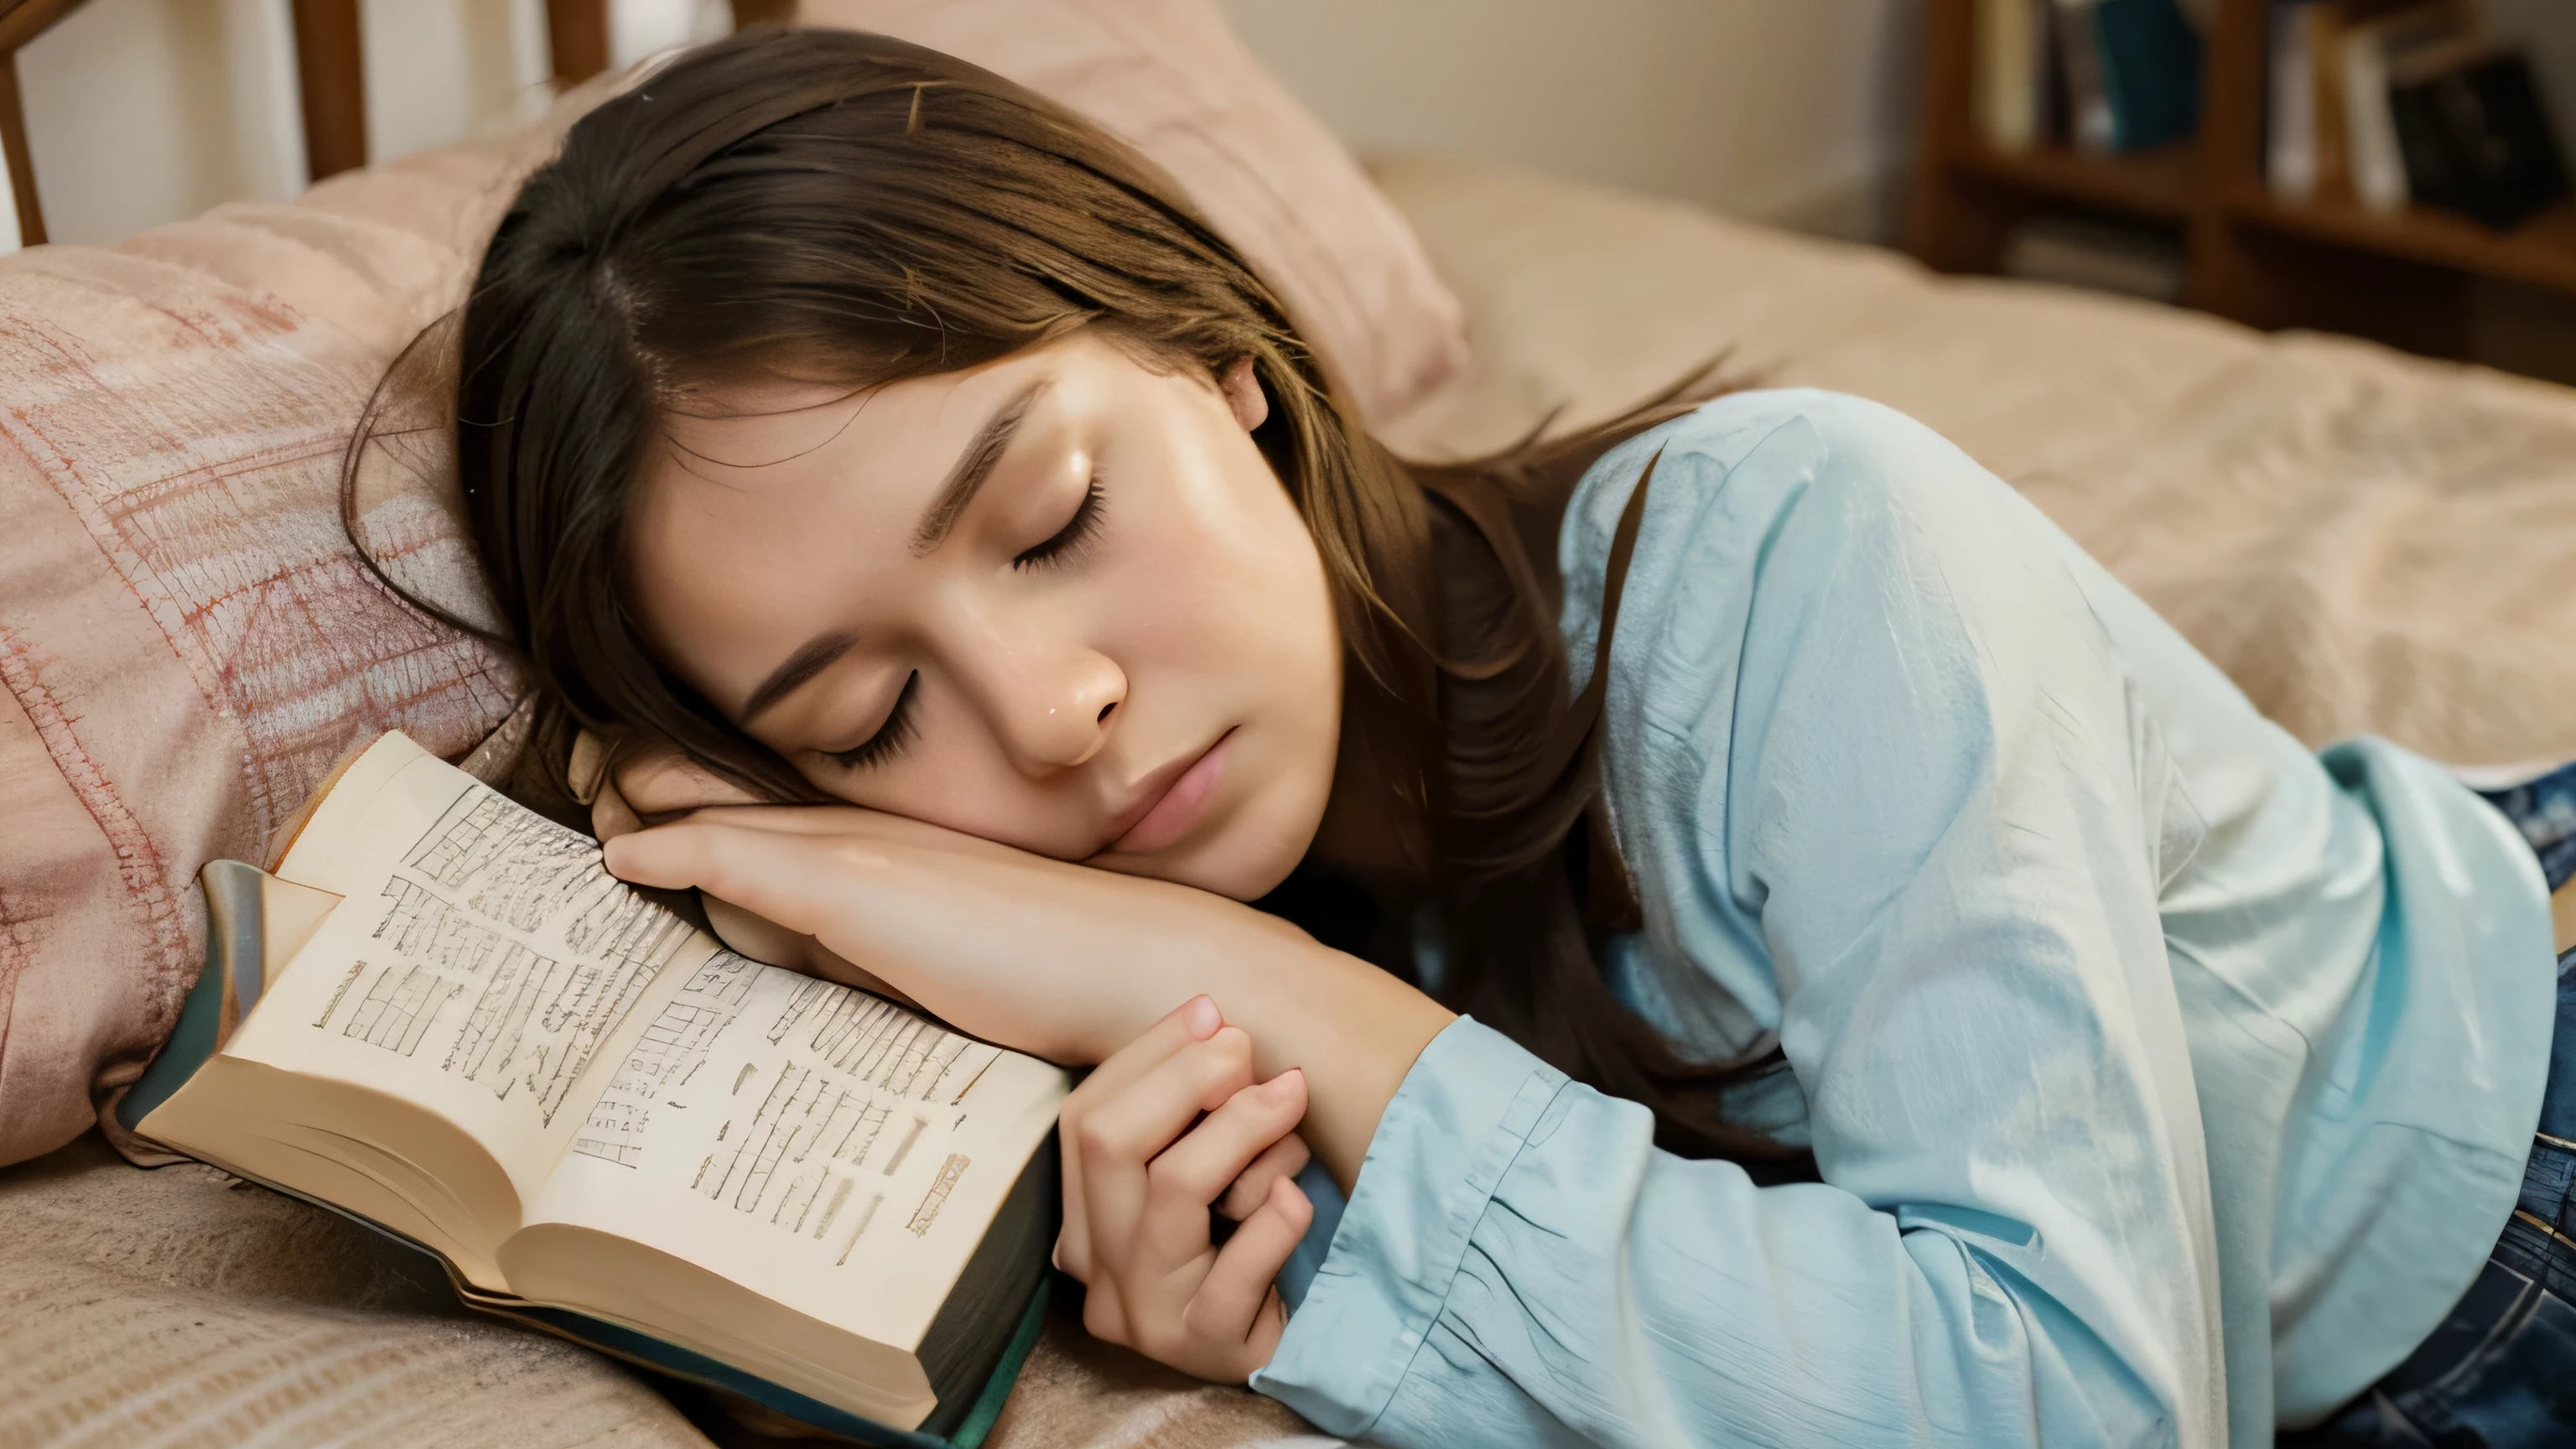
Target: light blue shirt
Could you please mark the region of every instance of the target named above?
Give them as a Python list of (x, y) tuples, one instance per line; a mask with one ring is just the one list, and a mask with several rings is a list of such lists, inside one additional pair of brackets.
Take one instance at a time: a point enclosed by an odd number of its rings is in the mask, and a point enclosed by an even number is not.
[(1647, 1111), (1570, 1082), (1514, 1043), (1464, 1018), (1430, 1043), (1385, 1113), (1326, 1257), (1256, 1385), (1335, 1433), (1401, 1445), (2268, 1445), (2274, 1424), (2311, 1422), (2404, 1358), (2473, 1281), (2512, 1206), (2537, 1117), (2554, 1013), (2550, 921), (2536, 862), (2503, 819), (2431, 764), (2374, 739), (2309, 753), (2015, 492), (1926, 428), (1874, 404), (1822, 392), (1733, 395), (1621, 446), (1586, 475), (1561, 537), (1575, 683), (1591, 671), (1607, 542), (1640, 470), (1662, 449), (1612, 648), (1603, 763), (1612, 827), (1646, 910), (1646, 928), (1610, 953), (1613, 987), (1695, 1058), (1734, 1061), (1780, 1046), (1790, 1070), (1739, 1096), (1744, 1118), (1812, 1144), (1824, 1183), (1756, 1189), (1737, 1167), (1655, 1151)]

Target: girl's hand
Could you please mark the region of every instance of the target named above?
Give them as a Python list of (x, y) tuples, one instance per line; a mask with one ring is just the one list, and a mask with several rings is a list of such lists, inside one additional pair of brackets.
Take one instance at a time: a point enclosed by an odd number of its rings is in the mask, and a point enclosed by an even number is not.
[[(675, 747), (648, 737), (629, 737), (613, 750), (598, 736), (586, 730), (577, 737), (570, 766), (572, 793), (590, 809), (593, 834), (603, 843), (705, 807), (763, 804), (760, 798), (692, 762)], [(721, 897), (704, 893), (701, 901), (714, 931), (728, 947), (755, 959), (918, 1005), (888, 983), (830, 952), (810, 935), (799, 934)]]
[[(1288, 1318), (1273, 1280), (1312, 1222), (1312, 1204), (1291, 1180), (1308, 1156), (1294, 1130), (1306, 1107), (1305, 1076), (1295, 1068), (1256, 1084), (1250, 1039), (1202, 995), (1163, 1018), (1093, 1072), (1064, 1104), (1059, 1128), (1063, 1149), (1064, 1223), (1056, 1252), (1056, 1265), (1088, 1286), (1083, 1319), (1088, 1332), (1201, 1378), (1239, 1384), (1271, 1358)], [(1210, 1231), (1212, 1207), (1240, 1224), (1220, 1248)]]

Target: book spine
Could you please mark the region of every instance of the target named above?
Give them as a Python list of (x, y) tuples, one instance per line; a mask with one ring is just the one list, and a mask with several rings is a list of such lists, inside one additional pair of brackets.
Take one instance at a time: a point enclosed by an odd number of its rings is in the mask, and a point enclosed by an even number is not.
[(2117, 145), (2117, 128), (2105, 87), (2098, 27), (2097, 0), (2058, 0), (2057, 31), (2058, 51), (2066, 79), (2071, 126), (2075, 145), (2088, 151), (2109, 152)]
[(2391, 97), (2415, 195), (2428, 204), (2455, 210), (2497, 229), (2515, 226), (2569, 195), (2566, 166), (2527, 59), (2518, 54), (2503, 54), (2466, 64), (2411, 85), (2392, 87)]
[(2073, 126), (2070, 95), (2064, 59), (2059, 0), (2028, 0), (2033, 44), (2031, 62), (2038, 86), (2038, 128), (2042, 139), (2050, 145), (2063, 146), (2073, 143)]
[(2302, 0), (2273, 0), (2269, 15), (2269, 65), (2266, 173), (2271, 191), (2286, 201), (2305, 202), (2314, 196), (2316, 185), (2315, 123), (2316, 117), (2312, 65), (2307, 53), (2308, 33)]
[(2200, 95), (2201, 46), (2198, 35), (2173, 0), (2097, 0), (2093, 10), (2105, 93), (2113, 119), (2114, 147), (2123, 151), (2149, 149), (2186, 139), (2197, 130)]
[(2377, 212), (2401, 212), (2411, 200), (2390, 106), (2386, 32), (2376, 30), (2347, 36), (2344, 60), (2343, 93), (2350, 165), (2355, 190), (2364, 206)]
[(2316, 159), (2315, 193), (2329, 199), (2350, 198), (2352, 187), (2343, 86), (2345, 11), (2343, 0), (2312, 0), (2305, 11), (2308, 34), (2307, 54), (2311, 65)]
[(2021, 154), (2031, 150), (2038, 138), (2040, 77), (2032, 64), (2032, 11), (2028, 0), (1978, 0), (1978, 115), (1986, 142), (2000, 153)]
[(2455, 168), (2425, 86), (2392, 87), (2389, 98), (2393, 128), (2397, 136), (2411, 196), (2428, 205), (2447, 208), (2456, 204)]

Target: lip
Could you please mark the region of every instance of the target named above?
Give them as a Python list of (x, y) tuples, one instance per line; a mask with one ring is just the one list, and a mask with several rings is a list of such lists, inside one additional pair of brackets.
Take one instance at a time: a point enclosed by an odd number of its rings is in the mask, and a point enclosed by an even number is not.
[(1198, 756), (1177, 759), (1156, 770), (1141, 784), (1135, 801), (1112, 822), (1113, 836), (1105, 851), (1140, 855), (1165, 848), (1187, 835), (1207, 813), (1223, 776), (1226, 748), (1236, 730), (1231, 727)]

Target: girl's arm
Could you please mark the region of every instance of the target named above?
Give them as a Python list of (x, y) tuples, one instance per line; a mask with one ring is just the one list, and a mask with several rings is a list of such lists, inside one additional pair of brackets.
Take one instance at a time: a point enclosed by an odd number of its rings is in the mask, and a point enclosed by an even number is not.
[(1301, 1133), (1345, 1192), (1355, 1180), (1380, 1116), (1422, 1049), (1453, 1017), (1424, 994), (1362, 960), (1325, 948), (1295, 928), (1233, 901), (1180, 886), (1045, 859), (913, 821), (851, 807), (740, 807), (703, 810), (682, 821), (616, 837), (606, 845), (609, 868), (640, 885), (699, 888), (802, 934), (965, 1030), (1067, 1064), (1101, 1063), (1190, 998), (1203, 994), (1250, 1037), (1258, 1080), (1302, 1067), (1310, 1100)]
[(1647, 1112), (1580, 1086), (1471, 1020), (1435, 1038), (1385, 1114), (1325, 1265), (1255, 1383), (1334, 1433), (1398, 1445), (2209, 1445), (2270, 1439), (2268, 1401), (2229, 1422), (2230, 1350), (2268, 1383), (2266, 1284), (2243, 1268), (2224, 1284), (2190, 1051), (2158, 915), (2158, 884), (2189, 847), (2140, 804), (2165, 761), (2052, 529), (1999, 482), (1923, 428), (1851, 399), (1784, 393), (1732, 397), (1603, 461), (1577, 502), (1567, 588), (1580, 681), (1601, 545), (1648, 450), (1665, 447), (1623, 605), (1605, 723), (1613, 827), (1649, 912), (1642, 971), (1622, 979), (1678, 1021), (1710, 1020), (1711, 979), (1782, 1044), (1825, 1182), (1759, 1189), (1736, 1167), (1656, 1151)]

